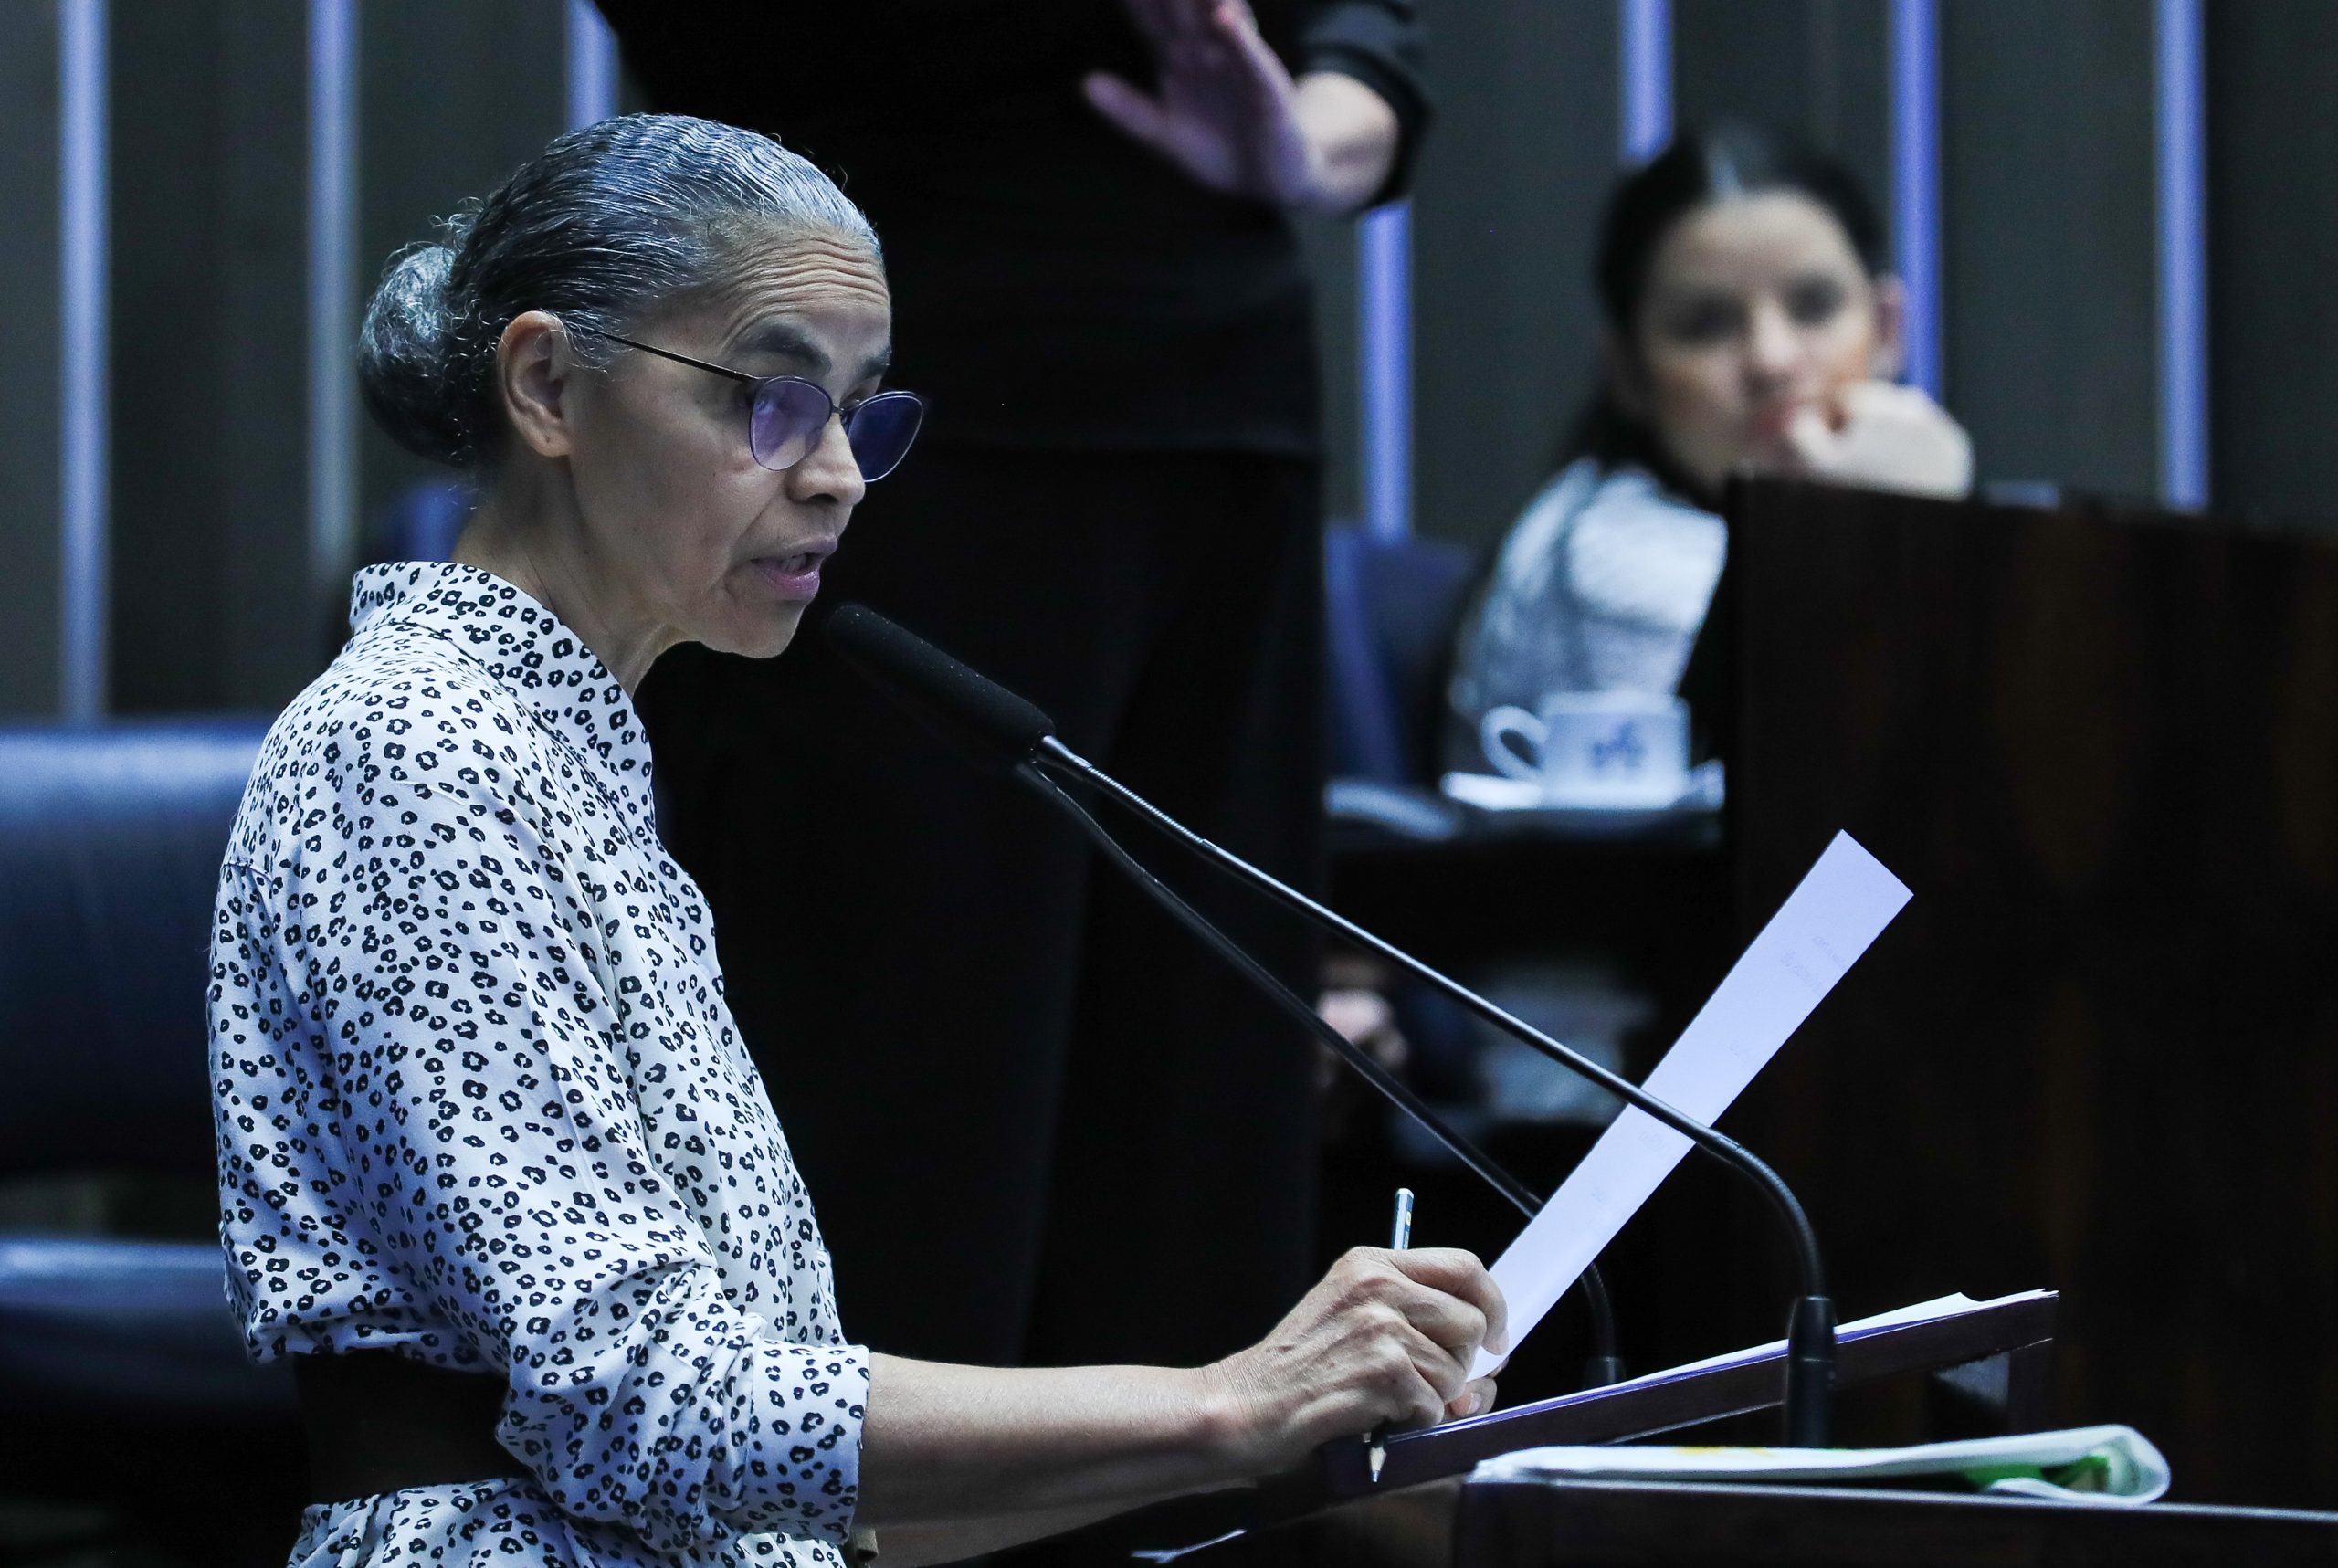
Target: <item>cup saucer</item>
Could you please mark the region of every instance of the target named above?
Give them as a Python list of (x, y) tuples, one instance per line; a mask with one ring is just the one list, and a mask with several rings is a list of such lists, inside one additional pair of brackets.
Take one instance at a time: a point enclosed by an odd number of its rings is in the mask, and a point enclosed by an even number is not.
[(1545, 781), (1540, 802), (1546, 808), (1566, 810), (1654, 810), (1671, 806), (1690, 791), (1692, 781), (1687, 774), (1652, 779), (1612, 782), (1581, 781), (1555, 784)]
[(1579, 787), (1552, 793), (1539, 781), (1521, 780), (1498, 774), (1455, 772), (1443, 775), (1439, 786), (1441, 794), (1463, 804), (1497, 811), (1529, 811), (1643, 812), (1666, 810), (1693, 793), (1693, 779), (1667, 781), (1659, 790), (1638, 783), (1626, 789), (1611, 785), (1596, 788)]

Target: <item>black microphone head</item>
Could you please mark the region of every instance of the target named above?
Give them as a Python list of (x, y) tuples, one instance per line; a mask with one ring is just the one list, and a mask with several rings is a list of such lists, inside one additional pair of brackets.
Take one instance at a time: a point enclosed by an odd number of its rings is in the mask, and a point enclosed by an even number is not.
[(829, 614), (822, 629), (827, 643), (847, 664), (931, 725), (1002, 767), (1011, 767), (1033, 756), (1041, 742), (1056, 733), (1055, 722), (1036, 706), (863, 605), (849, 602)]

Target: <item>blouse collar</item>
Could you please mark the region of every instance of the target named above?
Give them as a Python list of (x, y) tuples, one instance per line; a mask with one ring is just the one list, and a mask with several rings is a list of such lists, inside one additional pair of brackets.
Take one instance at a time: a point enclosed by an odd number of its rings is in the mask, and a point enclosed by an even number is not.
[(479, 568), (451, 563), (406, 563), (364, 567), (353, 579), (350, 624), (356, 634), (379, 626), (407, 625), (449, 642), (520, 697), (548, 729), (602, 763), (617, 791), (643, 814), (654, 814), (650, 784), (650, 753), (641, 721), (629, 695), (594, 652), (544, 605), (512, 584)]

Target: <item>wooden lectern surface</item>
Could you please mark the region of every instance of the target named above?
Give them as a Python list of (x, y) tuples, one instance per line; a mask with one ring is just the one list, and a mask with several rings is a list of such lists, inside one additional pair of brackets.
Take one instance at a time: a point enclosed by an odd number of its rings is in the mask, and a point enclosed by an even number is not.
[[(1729, 795), (1741, 917), (1749, 927), (1775, 906), (1838, 828), (1856, 836), (1912, 889), (1914, 900), (1732, 1113), (1729, 1129), (1782, 1170), (1813, 1213), (1846, 1315), (1953, 1289), (1982, 1296), (2044, 1281), (2062, 1290), (2055, 1424), (2131, 1423), (2168, 1453), (2180, 1499), (2338, 1507), (2338, 542), (2143, 515), (1961, 506), (1764, 481), (1734, 497), (1729, 578), (1700, 666), (1719, 640), (1734, 696)], [(1733, 1194), (1731, 1259), (1684, 1246), (1675, 1289), (1754, 1306), (1753, 1318), (1710, 1327), (1711, 1342), (1775, 1332), (1774, 1302), (1789, 1291), (1768, 1217)]]
[[(1523, 1448), (1624, 1442), (1778, 1406), (1783, 1395), (1785, 1358), (1781, 1350), (1739, 1364), (1711, 1368), (1680, 1377), (1590, 1390), (1416, 1432), (1397, 1434), (1387, 1445), (1385, 1468), (1375, 1487), (1357, 1443), (1332, 1443), (1318, 1453), (1323, 1502), (1335, 1501), (1469, 1472), (1477, 1463)], [(2058, 1300), (2049, 1295), (1996, 1305), (1965, 1316), (1898, 1325), (1847, 1337), (1838, 1344), (1836, 1380), (1839, 1388), (2051, 1349)], [(2015, 1415), (2014, 1430), (2035, 1429), (2025, 1409)]]

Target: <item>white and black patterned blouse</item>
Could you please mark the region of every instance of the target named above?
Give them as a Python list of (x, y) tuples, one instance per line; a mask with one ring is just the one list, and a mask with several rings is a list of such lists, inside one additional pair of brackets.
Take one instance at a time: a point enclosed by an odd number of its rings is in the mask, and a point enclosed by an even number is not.
[(233, 833), (218, 891), (210, 994), (214, 1085), (231, 1302), (257, 1359), (369, 1349), (503, 1376), (508, 1388), (497, 1436), (528, 1478), (424, 1488), (310, 1509), (296, 1563), (837, 1563), (855, 1509), (868, 1352), (841, 1340), (828, 1257), (774, 1110), (728, 1014), (705, 902), (655, 836), (648, 749), (631, 700), (595, 656), (540, 604), (489, 574), (464, 566), (405, 564), (358, 574), (349, 646), (270, 730)]

